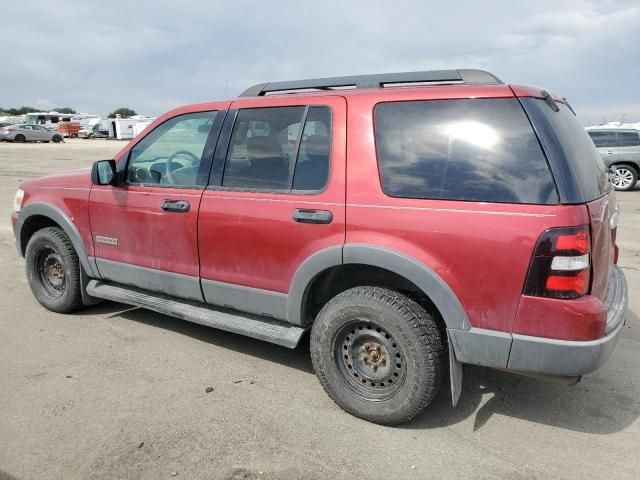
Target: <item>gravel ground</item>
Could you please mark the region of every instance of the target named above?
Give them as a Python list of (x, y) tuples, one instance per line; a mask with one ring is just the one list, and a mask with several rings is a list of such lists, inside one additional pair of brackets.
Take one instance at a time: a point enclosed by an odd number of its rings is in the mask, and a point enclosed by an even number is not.
[(96, 159), (111, 158), (125, 143), (99, 140), (69, 140), (62, 144), (0, 144), (0, 299), (0, 480), (9, 479), (179, 478), (242, 479), (338, 479), (581, 478), (638, 479), (640, 470), (640, 351), (639, 347), (640, 281), (640, 190), (618, 194), (622, 210), (619, 243), (631, 294), (629, 319), (613, 356), (607, 364), (572, 387), (470, 366), (464, 367), (464, 388), (458, 408), (451, 408), (449, 388), (444, 387), (433, 405), (412, 423), (396, 428), (376, 426), (347, 415), (331, 402), (317, 382), (310, 363), (308, 341), (294, 351), (118, 304), (108, 302), (74, 315), (63, 316), (42, 309), (32, 296), (24, 275), (24, 261), (16, 254), (9, 218), (13, 195), (20, 180), (89, 165)]

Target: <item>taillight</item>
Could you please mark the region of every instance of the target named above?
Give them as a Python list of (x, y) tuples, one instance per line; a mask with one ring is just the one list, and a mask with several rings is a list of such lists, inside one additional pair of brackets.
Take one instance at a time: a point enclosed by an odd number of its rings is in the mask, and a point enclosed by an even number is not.
[(591, 244), (588, 226), (554, 228), (545, 231), (538, 241), (529, 269), (524, 289), (524, 294), (534, 296), (564, 299), (574, 299), (582, 296), (589, 292), (591, 273), (591, 264), (590, 260)]

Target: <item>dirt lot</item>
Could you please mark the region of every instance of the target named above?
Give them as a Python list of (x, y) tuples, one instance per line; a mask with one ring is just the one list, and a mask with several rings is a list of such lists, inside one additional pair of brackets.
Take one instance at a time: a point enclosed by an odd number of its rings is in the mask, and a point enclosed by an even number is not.
[(241, 479), (316, 479), (593, 478), (637, 478), (640, 471), (640, 322), (640, 190), (619, 194), (622, 212), (619, 240), (621, 259), (631, 291), (629, 320), (610, 362), (574, 387), (547, 383), (500, 372), (465, 366), (463, 395), (457, 409), (451, 408), (449, 388), (443, 389), (432, 407), (413, 422), (397, 429), (376, 426), (347, 415), (330, 401), (316, 380), (311, 367), (307, 342), (294, 351), (117, 304), (106, 303), (76, 315), (62, 316), (43, 310), (32, 296), (24, 276), (24, 262), (15, 251), (9, 217), (14, 192), (22, 179), (91, 165), (94, 160), (112, 157), (125, 143), (95, 140), (77, 140), (59, 144), (0, 144), (0, 260), (2, 264), (0, 314), (0, 479), (184, 478)]

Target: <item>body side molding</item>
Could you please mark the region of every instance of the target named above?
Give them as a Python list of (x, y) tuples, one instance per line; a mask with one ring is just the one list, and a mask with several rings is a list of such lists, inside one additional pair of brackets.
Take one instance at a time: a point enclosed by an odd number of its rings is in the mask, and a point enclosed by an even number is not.
[(280, 320), (287, 321), (287, 294), (283, 293), (265, 290), (239, 285), (210, 280), (202, 278), (201, 283), (204, 296), (204, 301), (208, 304), (245, 312), (252, 314), (270, 317)]
[(96, 258), (95, 260), (101, 278), (122, 284), (162, 293), (177, 297), (193, 300), (203, 301), (199, 278), (181, 274), (134, 265), (100, 258)]

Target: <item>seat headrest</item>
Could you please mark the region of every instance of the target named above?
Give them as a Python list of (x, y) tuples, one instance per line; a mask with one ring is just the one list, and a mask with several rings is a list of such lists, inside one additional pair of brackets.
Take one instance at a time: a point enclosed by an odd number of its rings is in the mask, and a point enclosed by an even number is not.
[(329, 137), (327, 136), (315, 135), (311, 135), (305, 139), (304, 143), (305, 147), (305, 151), (307, 155), (328, 155), (330, 150)]
[(282, 149), (280, 143), (276, 137), (265, 136), (249, 137), (247, 143), (247, 155), (249, 159), (257, 158), (278, 157), (282, 156)]

